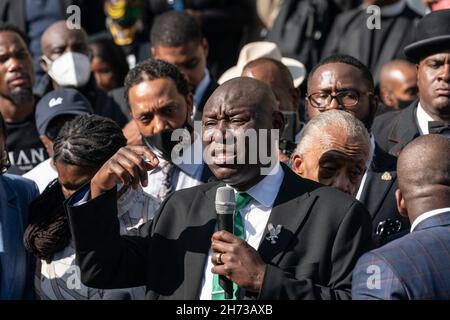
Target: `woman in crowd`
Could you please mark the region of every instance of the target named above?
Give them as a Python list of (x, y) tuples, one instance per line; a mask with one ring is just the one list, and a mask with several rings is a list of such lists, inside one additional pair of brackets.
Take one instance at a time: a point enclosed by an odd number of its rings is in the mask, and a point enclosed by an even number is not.
[(129, 70), (129, 66), (125, 54), (122, 49), (118, 46), (110, 39), (100, 39), (92, 41), (89, 45), (92, 53), (91, 68), (96, 80), (98, 87), (106, 91), (110, 91), (123, 86), (124, 80)]
[[(26, 248), (38, 258), (35, 285), (37, 296), (43, 299), (70, 300), (91, 300), (125, 296), (129, 299), (141, 299), (144, 295), (144, 288), (138, 288), (130, 289), (121, 294), (114, 295), (114, 291), (100, 290), (86, 287), (81, 283), (79, 270), (75, 264), (75, 252), (72, 241), (68, 220), (63, 207), (63, 202), (77, 190), (90, 181), (97, 171), (122, 147), (126, 146), (126, 140), (121, 130), (112, 120), (94, 115), (83, 115), (76, 118), (63, 126), (54, 143), (54, 155), (53, 159), (58, 173), (58, 179), (51, 183), (43, 193), (30, 205), (30, 213), (29, 224), (25, 232), (24, 240)], [(118, 216), (121, 234), (126, 234), (129, 230), (137, 227), (151, 219), (160, 204), (157, 200), (144, 192), (140, 187), (136, 189), (125, 187), (118, 190)]]

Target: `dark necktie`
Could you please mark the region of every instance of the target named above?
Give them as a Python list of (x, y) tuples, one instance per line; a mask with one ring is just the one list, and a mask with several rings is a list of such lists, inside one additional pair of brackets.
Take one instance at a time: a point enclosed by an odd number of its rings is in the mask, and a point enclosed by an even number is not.
[(438, 121), (430, 121), (432, 122), (428, 122), (429, 133), (432, 134), (438, 134), (448, 137), (446, 138), (450, 138), (450, 123), (446, 124)]

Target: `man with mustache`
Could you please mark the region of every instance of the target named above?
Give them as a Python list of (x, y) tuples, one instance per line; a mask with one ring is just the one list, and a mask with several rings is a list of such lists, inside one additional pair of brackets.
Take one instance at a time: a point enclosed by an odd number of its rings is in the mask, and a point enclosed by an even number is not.
[[(169, 11), (158, 16), (155, 20), (150, 34), (151, 46), (151, 54), (152, 58), (165, 61), (176, 66), (185, 76), (188, 82), (188, 87), (193, 96), (193, 105), (192, 118), (196, 121), (201, 121), (203, 108), (212, 92), (217, 88), (217, 83), (210, 73), (207, 67), (207, 60), (209, 49), (208, 41), (203, 36), (201, 28), (193, 17), (185, 13), (176, 11)], [(124, 129), (129, 144), (142, 144), (142, 138), (137, 127), (132, 120)], [(123, 96), (124, 87), (111, 91), (111, 94), (118, 102)]]
[(0, 111), (5, 121), (7, 134), (8, 137), (6, 142), (10, 160), (12, 165), (16, 168), (15, 173), (24, 173), (30, 170), (48, 158), (45, 148), (39, 138), (34, 119), (34, 112), (36, 101), (33, 95), (34, 72), (32, 59), (26, 44), (25, 37), (17, 27), (6, 24), (0, 24)]
[(292, 168), (296, 173), (303, 177), (338, 189), (355, 197), (356, 196), (368, 162), (371, 148), (369, 135), (363, 123), (347, 112), (340, 110), (330, 110), (319, 115), (310, 120), (302, 132), (301, 138), (291, 158)]
[(376, 118), (373, 128), (377, 142), (381, 148), (393, 156), (397, 156), (403, 147), (418, 136), (434, 133), (450, 136), (450, 9), (432, 12), (421, 19), (417, 26), (415, 42), (405, 47), (405, 53), (410, 61), (417, 65), (418, 77), (419, 99), (405, 109), (394, 114), (387, 114)]
[[(313, 68), (309, 74), (306, 105), (309, 118), (311, 119), (318, 115), (336, 109), (345, 111), (353, 115), (364, 124), (370, 134), (372, 124), (377, 108), (377, 99), (374, 93), (375, 86), (370, 70), (358, 60), (350, 56), (344, 55), (334, 55), (323, 60)], [(401, 217), (398, 212), (395, 200), (396, 181), (395, 162), (396, 158), (383, 151), (377, 144), (373, 134), (371, 134), (371, 152), (366, 172), (362, 179), (356, 198), (364, 204), (372, 216), (373, 233), (372, 237), (378, 246), (390, 241), (404, 234), (409, 228), (409, 223), (407, 219)]]
[[(284, 125), (284, 119), (277, 106), (276, 98), (268, 85), (252, 78), (235, 78), (225, 83), (216, 90), (206, 104), (203, 114), (203, 144), (205, 148), (223, 145), (230, 141), (237, 141), (254, 131), (256, 140), (244, 144), (246, 162), (239, 164), (240, 155), (210, 152), (209, 167), (220, 181), (176, 192), (164, 202), (152, 221), (139, 229), (134, 236), (120, 237), (116, 215), (116, 184), (138, 185), (147, 183), (147, 170), (155, 165), (155, 157), (145, 146), (132, 152), (129, 148), (122, 149), (105, 164), (87, 186), (69, 199), (67, 207), (83, 282), (94, 287), (123, 287), (147, 285), (146, 299), (224, 299), (223, 292), (217, 282), (217, 275), (225, 276), (235, 283), (233, 299), (346, 299), (350, 297), (351, 273), (357, 258), (370, 247), (370, 217), (361, 204), (347, 195), (337, 190), (300, 177), (278, 161), (276, 145), (270, 154), (275, 156), (271, 163), (265, 164), (260, 154), (255, 161), (248, 161), (254, 154), (256, 144), (261, 149), (271, 144), (272, 138)], [(217, 189), (226, 184), (235, 190), (236, 202), (234, 234), (224, 231), (216, 232), (215, 198)]]
[[(164, 61), (150, 59), (140, 63), (129, 72), (125, 80), (125, 95), (131, 111), (133, 122), (140, 135), (144, 137), (145, 142), (159, 158), (159, 166), (148, 174), (149, 184), (144, 188), (145, 192), (154, 196), (162, 201), (174, 191), (199, 185), (208, 181), (212, 174), (202, 159), (201, 137), (194, 130), (192, 121), (193, 103), (193, 98), (184, 75), (174, 66)], [(184, 155), (173, 151), (177, 142), (172, 140), (172, 133), (178, 130), (184, 130), (187, 136)]]

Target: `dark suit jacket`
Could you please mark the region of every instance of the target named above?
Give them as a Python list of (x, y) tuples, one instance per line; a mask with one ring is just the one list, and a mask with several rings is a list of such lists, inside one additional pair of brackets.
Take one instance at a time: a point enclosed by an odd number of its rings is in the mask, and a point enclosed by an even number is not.
[[(163, 204), (152, 222), (141, 227), (135, 236), (120, 236), (117, 215), (115, 189), (81, 206), (67, 206), (71, 228), (77, 253), (77, 264), (81, 267), (81, 281), (89, 286), (103, 288), (147, 286), (147, 299), (198, 299), (201, 291), (201, 284), (212, 235), (216, 227), (215, 196), (217, 188), (224, 185), (221, 181), (175, 192)], [(263, 260), (268, 264), (262, 288), (257, 299), (348, 299), (351, 286), (351, 273), (359, 256), (371, 246), (369, 215), (360, 203), (339, 191), (299, 177), (283, 165), (285, 176), (270, 216), (269, 223), (283, 226), (277, 242), (273, 245), (263, 237), (258, 250)], [(256, 295), (246, 292), (244, 298), (256, 298)]]
[[(450, 267), (450, 211), (429, 218), (419, 223), (413, 232), (383, 247), (365, 254), (359, 261), (354, 273), (352, 295), (354, 299), (400, 299), (405, 300), (422, 299), (450, 299), (450, 279), (448, 271)], [(373, 285), (368, 287), (369, 282)], [(379, 282), (371, 281), (371, 279)]]
[(418, 104), (418, 99), (408, 107), (400, 111), (392, 112), (387, 113), (375, 118), (372, 128), (372, 132), (374, 133), (377, 143), (382, 150), (393, 156), (397, 157), (404, 146), (420, 135), (420, 132), (417, 123), (416, 116), (416, 112)]
[[(398, 187), (396, 169), (396, 157), (390, 155), (381, 149), (376, 142), (375, 148), (374, 159), (368, 171), (360, 201), (367, 207), (372, 219), (372, 237), (377, 247), (402, 236), (409, 232), (410, 225), (408, 219), (401, 216), (398, 211), (396, 203), (395, 192)], [(384, 230), (380, 234), (377, 230)], [(389, 226), (392, 222), (392, 228)]]
[(35, 183), (27, 179), (13, 175), (7, 174), (0, 176), (0, 241), (3, 245), (3, 249), (0, 253), (0, 300), (5, 300), (34, 299), (33, 281), (34, 261), (33, 257), (27, 253), (23, 244), (23, 236), (26, 225), (27, 225), (29, 204), (40, 194)]
[[(370, 16), (365, 9), (357, 8), (340, 14), (336, 19), (333, 25), (326, 41), (322, 56), (324, 58), (337, 53), (350, 55), (358, 59), (370, 68), (374, 76), (375, 82), (378, 82), (379, 74), (382, 67), (385, 63), (395, 59), (406, 59), (403, 53), (403, 49), (412, 39), (412, 31), (420, 16), (407, 6), (399, 16), (392, 18), (386, 18), (393, 23), (381, 44), (381, 48), (374, 48), (371, 43), (371, 35), (372, 31), (367, 26), (366, 22)], [(386, 28), (382, 16), (382, 23), (381, 28)], [(370, 54), (374, 54), (371, 65)]]
[(206, 103), (209, 98), (218, 86), (218, 84), (215, 79), (211, 78), (211, 80), (201, 99), (201, 100), (194, 115), (194, 121), (201, 121), (202, 119), (203, 110)]

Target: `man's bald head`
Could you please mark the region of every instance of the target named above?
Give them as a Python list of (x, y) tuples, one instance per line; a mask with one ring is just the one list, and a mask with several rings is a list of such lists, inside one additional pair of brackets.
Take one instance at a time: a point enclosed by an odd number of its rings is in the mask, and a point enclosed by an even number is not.
[(326, 185), (334, 187), (353, 196), (357, 193), (359, 185), (363, 177), (369, 157), (370, 151), (370, 141), (369, 134), (363, 123), (347, 112), (340, 110), (330, 110), (330, 111), (322, 113), (310, 120), (303, 130), (301, 139), (291, 159), (292, 169), (302, 177), (316, 181)]
[(204, 113), (208, 113), (211, 109), (215, 108), (219, 105), (229, 104), (233, 107), (243, 106), (244, 105), (253, 106), (256, 111), (261, 114), (271, 115), (274, 111), (278, 111), (278, 104), (275, 96), (270, 87), (265, 83), (255, 79), (244, 77), (239, 77), (227, 81), (216, 89), (207, 102), (204, 108)]
[(234, 78), (221, 85), (212, 95), (204, 107), (202, 120), (203, 124), (202, 138), (205, 151), (205, 160), (214, 175), (220, 180), (234, 187), (238, 190), (247, 190), (263, 178), (262, 169), (277, 162), (276, 135), (271, 131), (279, 131), (284, 128), (284, 116), (279, 112), (276, 99), (270, 87), (261, 81), (250, 78)]
[(397, 110), (407, 106), (408, 102), (417, 98), (418, 93), (417, 80), (417, 70), (416, 66), (405, 60), (394, 60), (384, 65), (380, 73), (380, 96), (384, 104)]
[(450, 206), (450, 139), (440, 135), (431, 134), (419, 137), (414, 140), (406, 146), (400, 154), (398, 159), (397, 168), (399, 188), (405, 203), (404, 206), (410, 217), (410, 220), (427, 211)]
[(45, 30), (41, 38), (41, 48), (43, 54), (52, 60), (54, 60), (55, 55), (61, 55), (67, 51), (79, 52), (87, 55), (89, 51), (88, 46), (88, 36), (84, 29), (69, 29), (65, 21), (61, 20), (54, 23)]
[(262, 77), (252, 76), (255, 72), (264, 75), (264, 78), (269, 78), (277, 83), (289, 89), (294, 88), (293, 78), (287, 66), (286, 66), (280, 61), (269, 58), (260, 58), (250, 62), (244, 67), (242, 72), (242, 76), (250, 77), (267, 82), (260, 78)]

